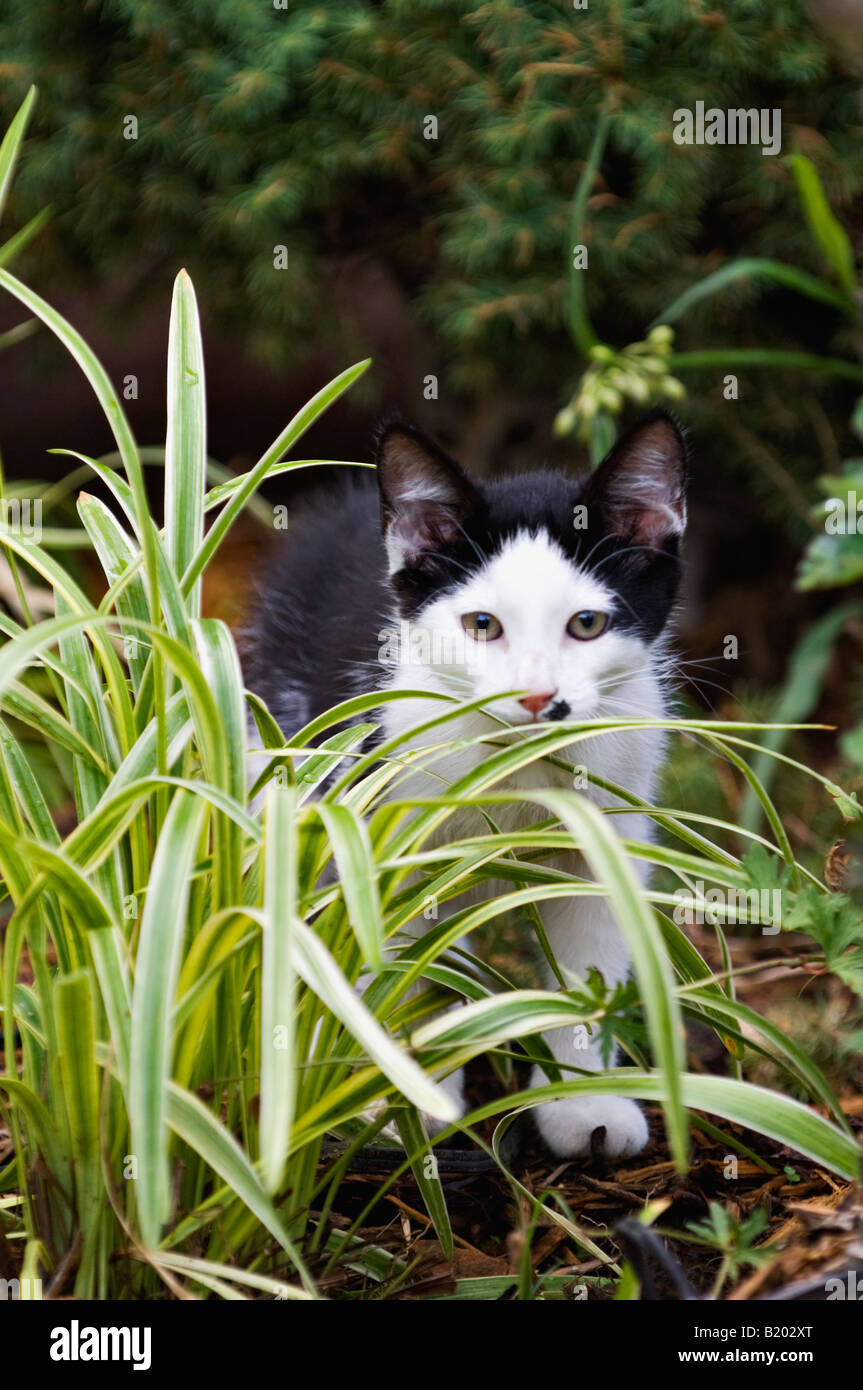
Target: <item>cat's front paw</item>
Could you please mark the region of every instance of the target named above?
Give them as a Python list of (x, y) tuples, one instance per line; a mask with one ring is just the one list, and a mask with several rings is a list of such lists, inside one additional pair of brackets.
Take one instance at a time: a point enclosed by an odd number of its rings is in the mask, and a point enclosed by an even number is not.
[(629, 1157), (639, 1152), (647, 1142), (649, 1135), (646, 1119), (638, 1105), (631, 1100), (613, 1096), (578, 1096), (552, 1101), (537, 1107), (534, 1113), (541, 1136), (551, 1152), (562, 1159), (589, 1155), (592, 1150), (592, 1136), (598, 1128), (606, 1131), (600, 1147), (609, 1158)]
[[(438, 1085), (455, 1104), (457, 1111), (457, 1118), (461, 1118), (468, 1111), (464, 1091), (464, 1070), (460, 1068), (443, 1078), (438, 1080)], [(433, 1137), (449, 1126), (449, 1122), (440, 1119), (422, 1110), (421, 1115), (427, 1135)]]

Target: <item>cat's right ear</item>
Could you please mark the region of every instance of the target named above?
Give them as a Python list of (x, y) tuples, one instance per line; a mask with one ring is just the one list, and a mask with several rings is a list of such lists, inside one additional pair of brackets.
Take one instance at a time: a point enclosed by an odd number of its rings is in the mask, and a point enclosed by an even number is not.
[(685, 498), (687, 451), (684, 435), (669, 412), (659, 409), (647, 416), (619, 439), (588, 481), (582, 499), (588, 506), (596, 504), (602, 515), (606, 531), (628, 542), (635, 563), (666, 550), (674, 552), (686, 526), (686, 502)]
[(377, 454), (377, 475), (381, 501), (382, 528), (392, 575), (404, 567), (420, 565), (442, 548), (456, 543), (463, 533), (463, 520), (479, 503), (479, 493), (459, 466), (416, 428), (402, 421), (386, 424), (379, 435)]

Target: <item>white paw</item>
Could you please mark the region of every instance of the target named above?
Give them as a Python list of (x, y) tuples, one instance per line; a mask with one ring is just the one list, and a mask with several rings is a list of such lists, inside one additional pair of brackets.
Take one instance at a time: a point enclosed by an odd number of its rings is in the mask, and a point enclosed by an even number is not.
[[(467, 1107), (464, 1095), (464, 1072), (461, 1068), (438, 1081), (440, 1088), (456, 1103), (459, 1119), (466, 1113)], [(419, 1111), (427, 1136), (433, 1137), (446, 1128), (450, 1122), (442, 1120), (425, 1111)], [(387, 1107), (387, 1102), (382, 1100), (371, 1103), (362, 1113), (361, 1118), (370, 1123), (377, 1119)], [(402, 1142), (397, 1122), (392, 1118), (380, 1131), (382, 1138)]]
[[(438, 1081), (439, 1088), (456, 1104), (459, 1119), (465, 1114), (467, 1109), (464, 1094), (464, 1070), (460, 1068)], [(441, 1120), (422, 1110), (421, 1114), (426, 1133), (432, 1137), (448, 1127), (449, 1122)]]
[(541, 1136), (553, 1154), (562, 1158), (585, 1156), (591, 1152), (592, 1135), (600, 1126), (606, 1130), (601, 1149), (610, 1158), (627, 1157), (639, 1152), (648, 1141), (648, 1127), (644, 1114), (634, 1101), (614, 1096), (582, 1096), (552, 1101), (537, 1107), (534, 1113)]

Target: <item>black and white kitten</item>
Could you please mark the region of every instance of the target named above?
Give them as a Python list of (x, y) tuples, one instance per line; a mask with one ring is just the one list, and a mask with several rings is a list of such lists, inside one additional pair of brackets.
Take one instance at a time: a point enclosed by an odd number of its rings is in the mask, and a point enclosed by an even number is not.
[[(487, 698), (495, 719), (479, 711), (445, 726), (440, 738), (500, 735), (501, 720), (508, 724), (664, 715), (663, 638), (679, 587), (679, 541), (684, 530), (686, 448), (681, 432), (669, 416), (657, 411), (624, 436), (592, 475), (578, 481), (551, 471), (476, 481), (410, 424), (393, 422), (382, 431), (377, 456), (377, 488), (355, 486), (338, 499), (318, 504), (287, 544), (264, 588), (246, 659), (247, 685), (264, 699), (287, 737), (320, 712), (364, 689), (434, 690), (464, 700)], [(628, 950), (604, 899), (574, 896), (540, 904), (543, 922), (560, 967), (582, 979), (595, 966), (610, 988), (627, 978)], [(647, 1142), (647, 1126), (641, 1109), (630, 1099), (602, 1096), (563, 1099), (541, 1105), (534, 1111), (542, 1137), (555, 1154), (567, 1157), (590, 1152), (593, 1132), (602, 1127), (608, 1156), (633, 1155)], [(660, 732), (638, 729), (597, 735), (572, 747), (570, 761), (650, 801), (665, 742)], [(437, 795), (491, 751), (476, 743), (433, 762), (433, 773), (415, 771), (397, 795)], [(603, 1066), (599, 1046), (562, 1027), (545, 1037), (557, 1059), (571, 1069), (598, 1070)], [(382, 737), (388, 738), (440, 713), (439, 701), (410, 698), (381, 706)], [(573, 785), (572, 774), (537, 761), (506, 785), (519, 789)], [(515, 803), (494, 815), (507, 829), (543, 816)], [(625, 834), (643, 841), (652, 836), (649, 820), (627, 816)], [(462, 1078), (458, 1072), (442, 1083), (462, 1107)], [(615, 799), (590, 784), (585, 793), (599, 806)], [(577, 855), (557, 859), (558, 866), (585, 873)], [(454, 901), (458, 909), (484, 895), (477, 890)], [(448, 836), (464, 833), (465, 822), (448, 821)], [(420, 919), (413, 934), (429, 929)], [(537, 1068), (533, 1085), (546, 1079)]]

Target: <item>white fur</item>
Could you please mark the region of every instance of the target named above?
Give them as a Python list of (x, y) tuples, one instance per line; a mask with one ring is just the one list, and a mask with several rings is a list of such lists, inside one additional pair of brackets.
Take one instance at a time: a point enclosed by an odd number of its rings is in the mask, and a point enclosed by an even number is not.
[[(432, 600), (417, 621), (433, 640), (410, 645), (390, 682), (391, 688), (424, 688), (467, 700), (486, 696), (496, 716), (510, 724), (526, 724), (532, 718), (513, 695), (499, 701), (492, 698), (507, 690), (555, 694), (570, 705), (570, 719), (589, 720), (599, 717), (662, 717), (664, 707), (655, 651), (638, 638), (614, 627), (592, 640), (580, 641), (567, 634), (567, 621), (585, 608), (614, 614), (620, 601), (593, 573), (577, 570), (546, 534), (521, 533), (455, 591)], [(610, 988), (627, 978), (630, 961), (622, 935), (604, 900), (589, 897), (554, 900), (538, 905), (559, 966), (582, 979), (594, 965)], [(605, 1152), (614, 1157), (639, 1151), (647, 1140), (647, 1126), (640, 1108), (631, 1100), (600, 1096), (545, 1103), (534, 1112), (543, 1138), (555, 1154), (566, 1157), (588, 1153), (594, 1129), (605, 1128)], [(663, 753), (663, 738), (659, 732), (641, 729), (606, 733), (579, 742), (559, 756), (649, 800)], [(436, 758), (432, 772), (416, 770), (399, 780), (393, 795), (436, 795), (488, 756), (488, 746), (478, 745)], [(556, 1058), (571, 1067), (595, 1072), (604, 1066), (596, 1042), (579, 1051), (572, 1028), (562, 1028), (545, 1035)], [(387, 738), (440, 713), (439, 701), (415, 699), (387, 703), (383, 716)], [(505, 784), (521, 791), (554, 785), (572, 787), (572, 775), (538, 761)], [(474, 610), (492, 613), (504, 627), (502, 637), (480, 644), (463, 633), (461, 616)], [(500, 734), (500, 724), (480, 712), (443, 726), (442, 738)], [(541, 808), (516, 804), (494, 810), (499, 824), (510, 829), (545, 816)], [(480, 830), (469, 811), (446, 822), (446, 837)], [(649, 840), (652, 826), (644, 817), (626, 815), (624, 835)], [(454, 911), (495, 892), (493, 886), (455, 899)], [(585, 874), (585, 866), (577, 855), (559, 857), (556, 865)], [(447, 664), (423, 664), (422, 650), (446, 651)], [(615, 799), (591, 785), (586, 794), (599, 806), (610, 806)], [(406, 748), (435, 742), (433, 733), (404, 744)], [(458, 1077), (448, 1083), (450, 1093), (462, 1094)], [(420, 919), (412, 927), (417, 936), (429, 927)], [(544, 984), (553, 990), (558, 984), (549, 971)], [(544, 1084), (544, 1074), (537, 1068), (532, 1084)]]

